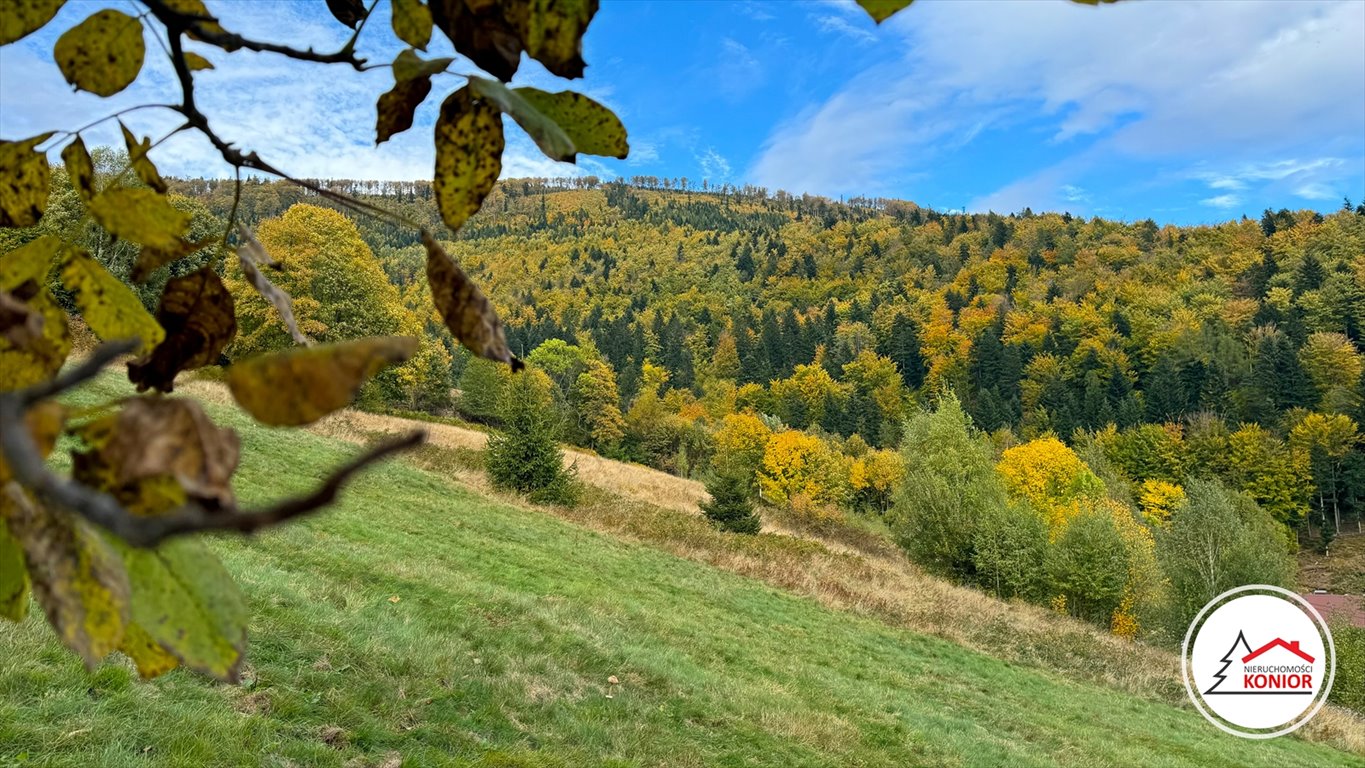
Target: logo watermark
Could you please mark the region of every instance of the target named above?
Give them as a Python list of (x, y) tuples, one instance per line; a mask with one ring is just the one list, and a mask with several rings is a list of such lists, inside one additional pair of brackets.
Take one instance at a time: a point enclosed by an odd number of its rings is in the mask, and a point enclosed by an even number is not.
[(1287, 734), (1302, 726), (1321, 709), (1331, 689), (1335, 667), (1335, 647), (1325, 621), (1311, 605), (1289, 590), (1267, 585), (1249, 585), (1230, 590), (1210, 601), (1193, 620), (1182, 646), (1182, 671), (1187, 692), (1198, 710), (1217, 727), (1231, 734), (1248, 738), (1267, 739)]

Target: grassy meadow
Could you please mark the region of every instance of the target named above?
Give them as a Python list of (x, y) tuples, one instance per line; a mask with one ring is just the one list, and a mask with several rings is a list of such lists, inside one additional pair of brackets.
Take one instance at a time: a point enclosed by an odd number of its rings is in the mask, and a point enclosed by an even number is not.
[[(386, 766), (1050, 766), (1325, 766), (1362, 764), (1361, 756), (1295, 737), (1257, 743), (1221, 734), (1153, 679), (1168, 679), (1168, 655), (1128, 644), (1104, 644), (1074, 623), (979, 598), (984, 617), (978, 629), (927, 625), (958, 593), (944, 585), (916, 612), (913, 592), (884, 605), (854, 582), (896, 583), (885, 566), (814, 542), (769, 534), (738, 544), (682, 513), (591, 493), (585, 509), (555, 515), (481, 490), (468, 449), (434, 447), (366, 473), (325, 515), (251, 539), (222, 538), (213, 545), (242, 584), (253, 610), (251, 645), (242, 686), (215, 685), (183, 670), (143, 683), (121, 659), (90, 673), (57, 643), (40, 616), (0, 627), (0, 766)], [(237, 490), (246, 502), (303, 490), (356, 449), (340, 437), (255, 427), (233, 410), (219, 405), (212, 414), (241, 432), (244, 452)], [(121, 390), (110, 375), (80, 398), (90, 403)], [(1156, 665), (1149, 681), (1133, 669)], [(840, 567), (852, 574), (838, 590)]]

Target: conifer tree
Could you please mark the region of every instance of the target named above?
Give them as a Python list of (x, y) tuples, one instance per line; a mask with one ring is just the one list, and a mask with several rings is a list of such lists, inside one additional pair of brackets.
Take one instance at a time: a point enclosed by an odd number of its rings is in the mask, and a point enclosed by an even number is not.
[(532, 501), (572, 506), (577, 500), (577, 490), (574, 473), (563, 466), (563, 452), (558, 443), (559, 425), (552, 407), (548, 377), (533, 368), (511, 377), (504, 387), (498, 409), (503, 431), (489, 438), (485, 460), (494, 486), (527, 494)]
[(761, 530), (761, 521), (755, 509), (751, 494), (751, 485), (736, 473), (725, 473), (712, 476), (706, 484), (706, 490), (710, 497), (708, 501), (700, 503), (701, 508), (709, 521), (718, 529), (733, 533), (753, 535)]

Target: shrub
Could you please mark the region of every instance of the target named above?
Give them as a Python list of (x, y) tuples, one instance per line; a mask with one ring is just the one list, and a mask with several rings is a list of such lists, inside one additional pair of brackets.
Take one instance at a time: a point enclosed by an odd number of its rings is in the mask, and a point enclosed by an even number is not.
[(1123, 600), (1128, 578), (1129, 552), (1112, 514), (1101, 508), (1085, 508), (1069, 520), (1048, 552), (1047, 563), (1051, 586), (1056, 593), (1065, 597), (1065, 604), (1072, 615), (1089, 620), (1108, 624)]
[(973, 560), (979, 585), (1002, 598), (1020, 598), (1028, 600), (1039, 600), (1046, 594), (1047, 580), (1046, 558), (1048, 546), (1048, 530), (1041, 517), (1032, 510), (1018, 504), (1006, 504), (987, 511), (979, 520), (973, 540)]
[(1331, 629), (1336, 651), (1336, 673), (1329, 699), (1334, 704), (1365, 714), (1365, 628), (1342, 624), (1338, 624)]
[(750, 485), (740, 476), (720, 474), (712, 477), (706, 484), (706, 489), (711, 498), (700, 505), (705, 515), (712, 524), (720, 530), (741, 534), (757, 534), (761, 528), (761, 523), (750, 494)]
[(570, 506), (576, 503), (578, 495), (574, 469), (566, 470), (563, 465), (563, 453), (558, 442), (559, 425), (550, 401), (548, 377), (536, 370), (530, 368), (521, 374), (512, 376), (503, 388), (497, 413), (504, 426), (502, 431), (489, 438), (486, 459), (488, 471), (495, 486), (527, 494), (532, 501)]
[(898, 544), (918, 563), (936, 573), (964, 577), (973, 573), (973, 545), (979, 521), (1007, 504), (1006, 494), (993, 468), (991, 444), (975, 430), (957, 398), (950, 393), (943, 397), (936, 411), (918, 413), (907, 422), (901, 452), (905, 467), (904, 480), (886, 519)]

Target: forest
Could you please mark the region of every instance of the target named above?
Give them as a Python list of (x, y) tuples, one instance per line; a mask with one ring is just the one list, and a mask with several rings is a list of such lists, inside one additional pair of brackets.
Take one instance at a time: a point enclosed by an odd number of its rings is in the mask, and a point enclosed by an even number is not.
[[(921, 566), (999, 595), (1035, 601), (1131, 635), (1170, 640), (1208, 598), (1247, 581), (1293, 585), (1295, 550), (1331, 548), (1335, 536), (1360, 533), (1365, 506), (1365, 357), (1365, 206), (1345, 201), (1337, 213), (1267, 209), (1261, 219), (1182, 227), (1045, 213), (944, 213), (899, 200), (858, 198), (841, 201), (686, 179), (504, 179), (446, 249), (497, 304), (513, 352), (529, 364), (525, 374), (467, 354), (445, 330), (426, 284), (426, 252), (413, 229), (343, 214), (317, 192), (280, 182), (203, 179), (167, 179), (172, 203), (191, 218), (190, 238), (218, 236), (234, 211), (282, 266), (271, 278), (292, 296), (300, 330), (319, 343), (400, 332), (424, 340), (409, 362), (379, 374), (362, 395), (363, 408), (456, 417), (498, 428), (513, 414), (535, 411), (559, 440), (608, 456), (707, 481), (714, 498), (779, 509), (814, 526), (845, 519), (885, 527)], [(130, 278), (139, 250), (80, 218), (76, 192), (57, 168), (47, 214), (36, 228), (0, 232), (0, 253), (48, 232), (79, 241), (118, 278)], [(308, 181), (316, 187), (360, 198), (442, 232), (428, 182)], [(246, 292), (237, 304), (238, 333), (223, 364), (292, 344), (265, 298)], [(214, 257), (209, 249), (165, 267), (137, 289), (150, 310), (168, 278), (193, 272)], [(107, 175), (124, 161), (112, 150), (95, 150), (96, 169)], [(229, 287), (246, 279), (230, 265), (222, 275)]]

